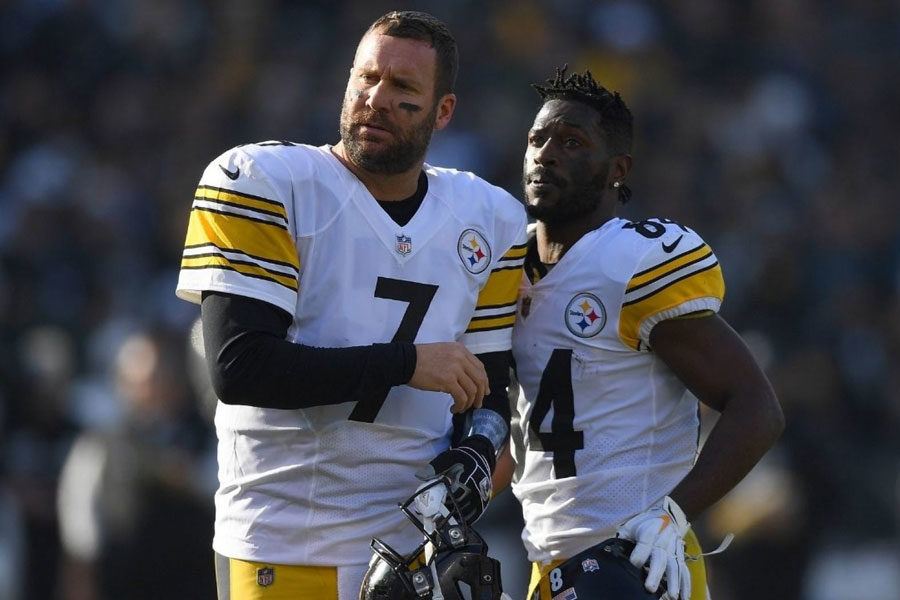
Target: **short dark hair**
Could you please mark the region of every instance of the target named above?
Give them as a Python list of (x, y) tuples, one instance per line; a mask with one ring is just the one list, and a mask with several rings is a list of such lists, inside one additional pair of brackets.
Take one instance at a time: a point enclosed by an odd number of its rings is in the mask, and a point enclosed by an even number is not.
[(633, 115), (618, 92), (611, 92), (596, 81), (588, 69), (582, 74), (573, 73), (567, 76), (567, 65), (557, 69), (555, 77), (547, 80), (547, 85), (532, 84), (545, 103), (553, 99), (576, 100), (591, 106), (601, 114), (601, 126), (607, 134), (611, 150), (617, 154), (627, 154), (631, 152), (633, 137)]
[(435, 50), (437, 55), (435, 92), (438, 97), (453, 92), (458, 71), (458, 52), (456, 40), (445, 23), (428, 13), (417, 11), (392, 11), (378, 18), (367, 30), (366, 34), (376, 30), (385, 35), (400, 38), (413, 39), (429, 43)]
[[(572, 100), (584, 103), (593, 108), (600, 114), (601, 119), (600, 123), (607, 137), (610, 149), (616, 155), (630, 154), (633, 142), (633, 115), (618, 92), (612, 92), (597, 82), (588, 69), (582, 74), (565, 74), (569, 66), (565, 65), (557, 70), (554, 78), (546, 80), (547, 85), (532, 84), (540, 95), (543, 104), (554, 99)], [(631, 197), (631, 190), (623, 184), (619, 189), (620, 200), (624, 203)]]

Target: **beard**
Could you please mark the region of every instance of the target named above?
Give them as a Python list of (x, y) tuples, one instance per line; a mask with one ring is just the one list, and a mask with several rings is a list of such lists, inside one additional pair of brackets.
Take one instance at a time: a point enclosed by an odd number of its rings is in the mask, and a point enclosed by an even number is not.
[[(341, 113), (340, 126), (340, 137), (349, 157), (355, 165), (370, 173), (391, 175), (406, 172), (424, 157), (430, 143), (436, 118), (437, 106), (433, 107), (420, 124), (412, 126), (408, 131), (402, 131), (376, 111), (358, 115), (356, 119), (351, 116), (347, 98), (345, 98)], [(368, 149), (364, 140), (360, 137), (359, 130), (364, 122), (374, 123), (392, 133), (396, 141), (381, 149)]]
[(585, 217), (595, 211), (602, 201), (608, 178), (604, 171), (588, 181), (568, 182), (558, 178), (549, 172), (544, 172), (541, 177), (553, 183), (556, 188), (556, 194), (548, 196), (540, 195), (530, 195), (527, 183), (528, 176), (535, 174), (532, 172), (523, 176), (523, 184), (525, 199), (525, 208), (528, 215), (533, 218), (548, 224), (564, 224)]

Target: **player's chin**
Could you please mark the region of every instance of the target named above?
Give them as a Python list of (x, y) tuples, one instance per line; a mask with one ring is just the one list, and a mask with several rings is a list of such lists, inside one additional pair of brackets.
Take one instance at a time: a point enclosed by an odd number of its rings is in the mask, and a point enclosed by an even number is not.
[(527, 214), (531, 217), (545, 223), (556, 224), (568, 221), (567, 211), (559, 203), (559, 198), (555, 196), (553, 197), (540, 197), (528, 198), (525, 207)]
[(356, 137), (352, 140), (353, 154), (362, 160), (369, 161), (377, 163), (387, 159), (385, 157), (391, 154), (393, 146), (384, 139), (371, 139), (364, 137)]
[(555, 186), (544, 184), (537, 185), (535, 184), (529, 184), (525, 190), (526, 206), (538, 210), (544, 210), (549, 209), (555, 206), (559, 203), (559, 189)]
[(387, 151), (391, 146), (390, 140), (386, 137), (380, 136), (362, 134), (354, 137), (353, 141), (354, 145), (362, 151), (369, 153), (379, 153)]

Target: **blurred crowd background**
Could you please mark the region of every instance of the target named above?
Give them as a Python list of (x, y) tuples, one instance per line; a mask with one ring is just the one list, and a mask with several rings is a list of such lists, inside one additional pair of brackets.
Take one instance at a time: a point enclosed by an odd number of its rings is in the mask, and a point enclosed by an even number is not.
[[(777, 387), (788, 420), (785, 435), (749, 478), (695, 524), (709, 550), (730, 531), (738, 535), (729, 550), (707, 560), (715, 600), (897, 600), (900, 596), (900, 186), (900, 3), (889, 0), (528, 0), (519, 2), (448, 0), (390, 4), (377, 0), (0, 0), (0, 600), (214, 599), (210, 544), (215, 466), (210, 392), (197, 348), (197, 307), (175, 299), (174, 289), (193, 190), (204, 166), (219, 153), (241, 143), (274, 139), (319, 144), (337, 142), (341, 99), (356, 43), (369, 22), (391, 8), (422, 8), (445, 20), (458, 38), (461, 54), (457, 109), (451, 127), (435, 136), (429, 162), (475, 171), (521, 198), (520, 174), (526, 133), (539, 102), (529, 84), (549, 78), (558, 65), (590, 69), (607, 87), (621, 91), (636, 117), (632, 200), (621, 213), (628, 218), (667, 217), (695, 228), (718, 252), (728, 286), (723, 314), (751, 345)], [(515, 500), (505, 493), (480, 523), (504, 567), (505, 588), (520, 600), (526, 582)]]

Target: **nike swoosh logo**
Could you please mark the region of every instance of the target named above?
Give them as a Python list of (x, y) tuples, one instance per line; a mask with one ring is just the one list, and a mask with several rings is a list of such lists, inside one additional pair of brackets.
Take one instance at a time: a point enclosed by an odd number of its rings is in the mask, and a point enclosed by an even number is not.
[(234, 171), (230, 171), (221, 165), (217, 165), (228, 178), (232, 180), (236, 180), (240, 174), (240, 169), (236, 168)]
[[(664, 515), (660, 517), (662, 522), (658, 533), (660, 533), (664, 530), (670, 525), (671, 521), (671, 517), (667, 515)], [(677, 246), (677, 242), (676, 240), (676, 244)]]
[(669, 253), (673, 252), (680, 242), (684, 235), (680, 235), (675, 241), (669, 244), (662, 243), (662, 248), (664, 252)]

